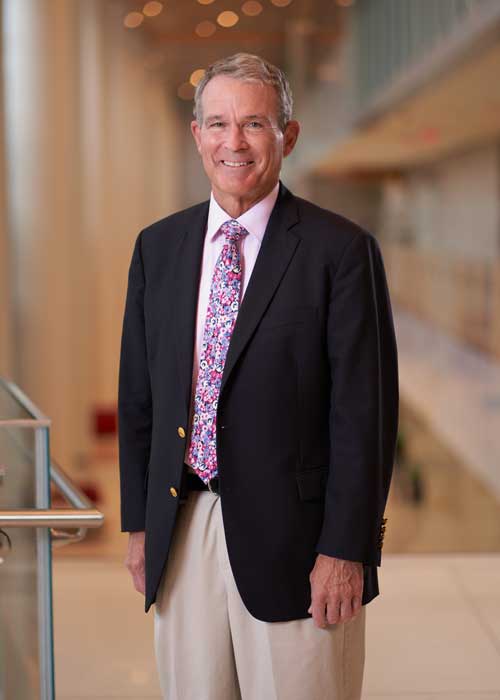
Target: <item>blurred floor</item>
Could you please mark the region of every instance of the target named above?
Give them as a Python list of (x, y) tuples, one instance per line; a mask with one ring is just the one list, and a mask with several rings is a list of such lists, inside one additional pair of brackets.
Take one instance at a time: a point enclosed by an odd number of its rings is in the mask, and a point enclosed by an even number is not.
[[(500, 494), (496, 487), (500, 441), (499, 422), (500, 368), (487, 358), (404, 313), (396, 313), (401, 383), (400, 451), (386, 511), (388, 518), (382, 566), (379, 570), (381, 593), (367, 608), (367, 657), (363, 697), (393, 700), (500, 700)], [(89, 460), (81, 481), (92, 485), (100, 496), (97, 505), (106, 516), (104, 528), (89, 531), (85, 542), (54, 549), (54, 600), (57, 697), (61, 700), (81, 698), (160, 698), (154, 658), (152, 610), (145, 616), (142, 596), (135, 591), (123, 563), (129, 534), (120, 532), (119, 487), (116, 446), (107, 444)]]
[[(363, 699), (387, 700), (500, 700), (500, 555), (385, 555), (380, 574), (382, 594), (369, 604), (367, 610), (367, 651)], [(127, 698), (138, 700), (160, 697), (154, 660), (152, 611), (145, 616), (142, 596), (136, 592), (120, 564), (104, 559), (57, 559), (54, 565), (54, 613), (57, 699), (61, 700)]]

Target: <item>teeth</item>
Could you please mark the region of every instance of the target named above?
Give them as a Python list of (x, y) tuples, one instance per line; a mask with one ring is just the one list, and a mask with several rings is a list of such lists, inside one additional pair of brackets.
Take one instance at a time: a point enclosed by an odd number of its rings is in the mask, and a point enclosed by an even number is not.
[(221, 161), (226, 165), (227, 165), (231, 167), (240, 167), (251, 164), (252, 161), (244, 162), (237, 162), (225, 161)]

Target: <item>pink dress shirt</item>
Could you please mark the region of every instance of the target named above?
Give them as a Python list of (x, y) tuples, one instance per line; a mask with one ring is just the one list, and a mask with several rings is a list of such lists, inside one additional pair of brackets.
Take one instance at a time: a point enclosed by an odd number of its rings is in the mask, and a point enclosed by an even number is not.
[[(190, 405), (188, 438), (185, 452), (184, 461), (189, 465), (188, 454), (194, 400), (205, 320), (214, 268), (225, 241), (224, 237), (219, 231), (221, 225), (232, 218), (216, 201), (212, 191), (210, 199), (208, 219), (203, 252), (202, 265), (198, 297), (193, 366), (191, 400)], [(249, 282), (267, 225), (278, 195), (279, 187), (279, 181), (269, 194), (258, 202), (236, 219), (249, 232), (240, 241), (240, 252), (242, 264), (241, 297), (242, 300)]]

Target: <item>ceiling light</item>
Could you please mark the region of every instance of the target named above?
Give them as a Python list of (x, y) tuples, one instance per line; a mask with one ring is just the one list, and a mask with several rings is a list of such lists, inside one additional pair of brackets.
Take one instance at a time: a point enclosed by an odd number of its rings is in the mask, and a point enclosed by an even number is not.
[(242, 12), (248, 16), (257, 16), (262, 12), (263, 8), (262, 4), (256, 0), (247, 0), (242, 6)]
[(202, 5), (208, 5), (213, 3), (215, 1), (213, 0), (198, 0), (198, 3)]
[(206, 20), (198, 23), (195, 28), (195, 33), (200, 37), (205, 38), (210, 36), (214, 34), (216, 30), (216, 26), (212, 21)]
[(184, 82), (178, 87), (177, 94), (180, 99), (185, 100), (193, 100), (195, 88), (188, 82)]
[(224, 11), (219, 14), (217, 18), (217, 22), (224, 27), (231, 27), (235, 25), (239, 21), (239, 17), (235, 12), (231, 11)]
[(191, 74), (189, 80), (190, 84), (196, 87), (204, 75), (206, 70), (202, 69), (195, 69)]
[(163, 4), (156, 0), (151, 0), (148, 2), (146, 2), (143, 8), (143, 14), (149, 17), (157, 16), (162, 12), (163, 8)]
[(292, 0), (271, 0), (272, 4), (278, 7), (285, 7), (291, 4)]
[(129, 13), (128, 13), (124, 19), (124, 26), (128, 28), (135, 28), (139, 26), (143, 22), (144, 18), (143, 14), (140, 12), (134, 11)]

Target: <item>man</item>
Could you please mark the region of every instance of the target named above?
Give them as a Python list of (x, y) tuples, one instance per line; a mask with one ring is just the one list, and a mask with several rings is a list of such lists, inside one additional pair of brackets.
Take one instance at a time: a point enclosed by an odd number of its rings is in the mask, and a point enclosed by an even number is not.
[(349, 220), (294, 196), (279, 180), (282, 159), (294, 149), (300, 125), (291, 119), (292, 99), (284, 73), (255, 55), (237, 54), (211, 65), (197, 88), (192, 132), (212, 189), (210, 200), (165, 218), (139, 233), (132, 256), (123, 329), (119, 385), (119, 423), (122, 531), (130, 531), (126, 564), (138, 591), (145, 594), (145, 611), (155, 602), (155, 648), (162, 691), (167, 700), (316, 700), (353, 700), (360, 697), (364, 662), (365, 607), (378, 593), (377, 575), (385, 526), (384, 511), (392, 470), (398, 419), (398, 375), (395, 336), (383, 262), (376, 239)]

